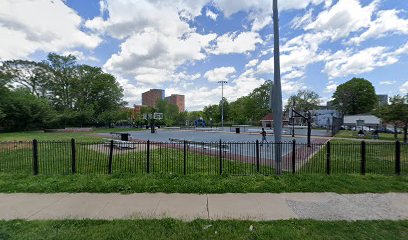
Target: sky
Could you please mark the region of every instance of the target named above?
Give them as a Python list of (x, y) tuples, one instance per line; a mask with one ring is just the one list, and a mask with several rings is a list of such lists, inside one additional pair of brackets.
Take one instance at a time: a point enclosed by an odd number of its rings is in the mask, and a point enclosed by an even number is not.
[[(141, 104), (141, 93), (152, 88), (164, 88), (167, 94), (184, 94), (186, 98), (186, 109), (190, 111), (200, 110), (206, 105), (219, 103), (221, 96), (221, 87), (218, 81), (228, 81), (223, 93), (229, 102), (246, 95), (267, 80), (273, 79), (273, 51), (272, 0), (73, 0), (0, 0), (0, 60), (25, 59), (37, 61), (45, 59), (49, 52), (75, 55), (80, 63), (103, 67), (104, 71), (113, 74), (124, 89), (125, 99), (129, 104)], [(368, 79), (372, 82), (378, 94), (408, 94), (408, 0), (279, 0), (282, 88), (284, 101), (299, 90), (308, 89), (318, 92), (323, 103), (330, 99), (337, 86), (355, 77)]]

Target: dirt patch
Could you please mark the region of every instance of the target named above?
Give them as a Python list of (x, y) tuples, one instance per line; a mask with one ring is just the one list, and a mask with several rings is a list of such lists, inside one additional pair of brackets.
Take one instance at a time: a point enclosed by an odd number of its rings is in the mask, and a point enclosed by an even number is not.
[[(142, 144), (136, 143), (137, 144), (132, 143), (127, 145), (129, 146), (127, 147), (123, 146), (115, 145), (113, 151), (113, 155), (117, 155), (129, 153), (146, 152), (146, 144)], [(100, 144), (98, 144), (88, 145), (87, 148), (94, 151), (109, 155), (110, 150), (110, 146), (108, 142), (107, 144), (104, 143)], [(150, 150), (154, 150), (159, 148), (156, 146), (152, 144), (151, 146), (150, 144)]]

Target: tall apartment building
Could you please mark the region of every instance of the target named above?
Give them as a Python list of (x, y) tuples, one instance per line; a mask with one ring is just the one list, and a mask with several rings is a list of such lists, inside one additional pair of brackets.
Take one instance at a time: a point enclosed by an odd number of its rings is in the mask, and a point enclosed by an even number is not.
[(381, 95), (377, 95), (380, 107), (381, 106), (388, 105), (388, 95), (382, 94)]
[(179, 112), (184, 112), (185, 110), (185, 97), (184, 95), (172, 94), (171, 96), (164, 98), (171, 104), (177, 105)]
[(160, 100), (163, 100), (165, 96), (165, 91), (161, 89), (150, 89), (149, 91), (142, 93), (142, 105), (148, 106), (151, 107), (155, 107), (157, 102)]

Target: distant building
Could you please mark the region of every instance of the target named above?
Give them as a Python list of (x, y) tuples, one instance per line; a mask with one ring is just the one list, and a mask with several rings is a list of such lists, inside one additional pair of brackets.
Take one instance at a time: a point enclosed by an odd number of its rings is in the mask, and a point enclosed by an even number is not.
[(313, 122), (314, 125), (320, 128), (328, 128), (332, 126), (334, 122), (334, 118), (342, 118), (341, 113), (336, 110), (331, 109), (327, 108), (322, 108), (320, 109), (311, 111)]
[(328, 101), (326, 105), (327, 108), (329, 109), (333, 109), (334, 107), (334, 101), (332, 100), (333, 101)]
[(144, 105), (134, 105), (134, 109), (133, 110), (135, 114), (140, 114), (143, 107), (148, 107)]
[(344, 123), (343, 123), (346, 128), (351, 129), (356, 128), (354, 129), (367, 127), (370, 128), (377, 128), (382, 126), (382, 122), (381, 119), (373, 115), (348, 115), (344, 116)]
[(377, 95), (379, 104), (381, 106), (388, 105), (388, 95)]
[(142, 105), (145, 105), (151, 107), (155, 107), (158, 101), (160, 100), (164, 100), (165, 95), (165, 91), (161, 89), (150, 89), (149, 91), (142, 93)]
[(185, 97), (184, 95), (172, 94), (172, 95), (165, 98), (169, 103), (177, 106), (180, 113), (185, 111)]

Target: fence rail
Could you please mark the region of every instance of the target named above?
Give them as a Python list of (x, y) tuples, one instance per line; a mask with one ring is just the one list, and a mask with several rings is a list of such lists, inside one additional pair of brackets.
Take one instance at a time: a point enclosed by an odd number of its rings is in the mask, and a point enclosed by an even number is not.
[(252, 175), (256, 174), (271, 175), (275, 173), (277, 155), (276, 150), (281, 153), (282, 169), (285, 174), (376, 174), (397, 175), (408, 174), (408, 145), (399, 142), (391, 143), (368, 142), (354, 143), (314, 143), (309, 146), (305, 143), (299, 143), (295, 141), (282, 143), (238, 142), (213, 142), (209, 143), (184, 141), (168, 142), (124, 142), (120, 141), (96, 142), (77, 142), (73, 139), (69, 141), (39, 141), (35, 140), (28, 142), (0, 142), (0, 173), (22, 173), (38, 175), (63, 174), (107, 174), (122, 173), (141, 174), (145, 173), (218, 175), (222, 174), (235, 175)]

